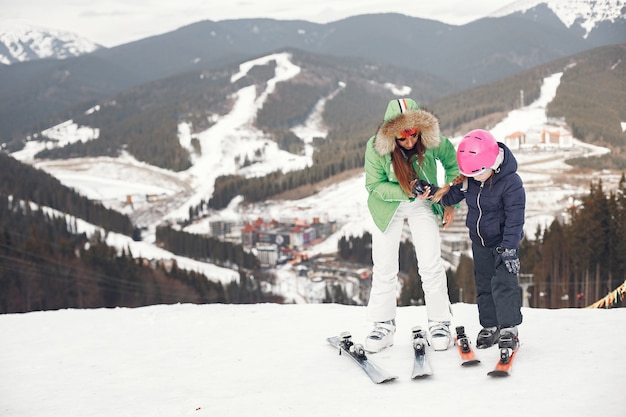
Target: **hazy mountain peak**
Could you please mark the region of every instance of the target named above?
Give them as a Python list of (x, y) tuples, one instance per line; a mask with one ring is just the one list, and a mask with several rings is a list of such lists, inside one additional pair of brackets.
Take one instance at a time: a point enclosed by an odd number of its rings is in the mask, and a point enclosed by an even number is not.
[(541, 4), (544, 4), (553, 11), (562, 22), (569, 28), (577, 22), (584, 29), (587, 35), (600, 22), (608, 21), (613, 22), (617, 19), (626, 17), (624, 10), (626, 6), (626, 1), (622, 0), (518, 0), (503, 7), (490, 15), (490, 17), (502, 17), (517, 12), (525, 12)]
[(63, 59), (92, 52), (100, 47), (100, 46), (76, 34), (60, 30), (38, 27), (16, 20), (7, 20), (0, 23), (0, 63), (8, 65), (13, 63), (45, 58)]

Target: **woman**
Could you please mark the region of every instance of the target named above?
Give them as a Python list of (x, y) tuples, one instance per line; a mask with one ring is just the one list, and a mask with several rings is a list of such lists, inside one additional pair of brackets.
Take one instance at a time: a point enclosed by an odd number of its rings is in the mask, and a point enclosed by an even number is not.
[(437, 159), (445, 170), (446, 183), (455, 178), (459, 173), (454, 146), (440, 134), (438, 119), (431, 113), (419, 107), (411, 98), (389, 101), (383, 122), (374, 136), (369, 139), (365, 154), (366, 188), (368, 192), (368, 208), (376, 226), (372, 232), (373, 277), (367, 312), (368, 319), (374, 322), (374, 327), (365, 340), (365, 349), (371, 352), (377, 352), (392, 345), (396, 328), (395, 320), (399, 263), (399, 247), (405, 220), (409, 225), (418, 262), (418, 270), (422, 280), (432, 346), (437, 350), (446, 350), (451, 343), (450, 326), (451, 311), (445, 269), (441, 258), (438, 214), (442, 215), (444, 224), (449, 225), (454, 219), (454, 207), (446, 207), (445, 212), (425, 198), (418, 198), (420, 180), (433, 184), (437, 183)]
[(432, 186), (426, 194), (434, 192), (433, 200), (448, 205), (456, 204), (465, 198), (468, 208), (466, 221), (472, 245), (479, 320), (483, 328), (478, 335), (476, 344), (478, 348), (488, 348), (497, 342), (500, 347), (513, 348), (518, 344), (518, 325), (522, 322), (520, 289), (518, 283), (520, 265), (517, 252), (519, 244), (524, 235), (523, 231), (526, 199), (522, 181), (517, 172), (517, 161), (507, 146), (497, 141), (488, 131), (479, 129), (468, 132), (459, 144), (457, 158), (461, 175), (451, 183), (436, 191)]

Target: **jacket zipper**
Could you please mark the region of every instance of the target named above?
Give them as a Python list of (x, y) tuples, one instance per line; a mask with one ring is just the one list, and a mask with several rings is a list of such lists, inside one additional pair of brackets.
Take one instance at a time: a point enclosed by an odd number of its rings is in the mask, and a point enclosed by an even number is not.
[(481, 241), (482, 246), (485, 247), (485, 243), (483, 238), (481, 234), (480, 233), (480, 226), (479, 228), (480, 221), (482, 217), (482, 209), (480, 203), (480, 199), (484, 184), (484, 182), (482, 182), (480, 186), (480, 188), (479, 192), (477, 196), (477, 206), (479, 211), (479, 215), (477, 220), (476, 227), (477, 234), (479, 237)]

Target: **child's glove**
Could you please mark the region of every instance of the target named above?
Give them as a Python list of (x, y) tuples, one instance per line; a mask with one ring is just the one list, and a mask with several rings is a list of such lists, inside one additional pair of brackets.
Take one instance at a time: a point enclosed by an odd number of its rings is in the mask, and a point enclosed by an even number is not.
[(496, 251), (500, 256), (501, 260), (504, 262), (507, 269), (511, 274), (518, 274), (520, 269), (520, 263), (519, 258), (517, 254), (517, 249), (509, 249), (500, 247), (496, 247)]

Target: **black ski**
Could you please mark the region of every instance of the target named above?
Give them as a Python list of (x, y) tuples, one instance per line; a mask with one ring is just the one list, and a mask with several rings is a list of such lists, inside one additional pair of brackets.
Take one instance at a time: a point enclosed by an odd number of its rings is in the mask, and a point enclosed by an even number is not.
[(362, 368), (374, 383), (381, 383), (397, 379), (397, 377), (390, 374), (371, 361), (366, 355), (362, 345), (353, 343), (351, 335), (349, 332), (343, 332), (338, 336), (328, 337), (327, 340), (330, 344), (339, 349), (339, 354), (345, 353)]
[(426, 354), (427, 339), (423, 330), (419, 325), (412, 328), (412, 343), (414, 351), (414, 360), (411, 378), (415, 379), (417, 378), (421, 378), (433, 375), (433, 372), (427, 357)]
[(475, 365), (480, 363), (480, 361), (476, 356), (469, 339), (465, 333), (464, 326), (457, 326), (456, 329), (455, 343), (458, 349), (461, 359), (461, 366), (470, 366)]

